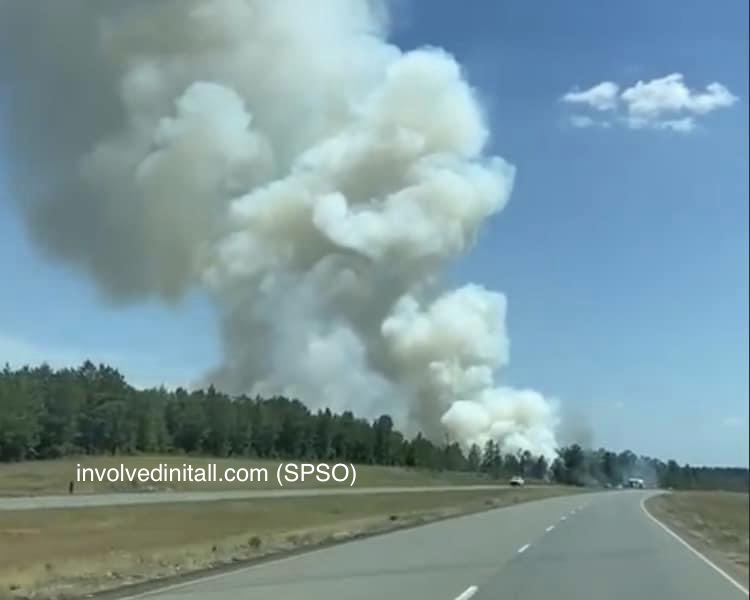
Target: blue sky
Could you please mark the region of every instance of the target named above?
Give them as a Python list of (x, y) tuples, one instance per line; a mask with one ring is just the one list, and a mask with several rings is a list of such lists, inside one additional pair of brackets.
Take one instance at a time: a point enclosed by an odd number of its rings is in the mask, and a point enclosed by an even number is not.
[[(699, 464), (748, 465), (748, 3), (660, 2), (601, 3), (585, 0), (572, 4), (521, 1), (456, 3), (425, 1), (399, 2), (394, 40), (405, 49), (425, 44), (442, 46), (457, 57), (484, 100), (492, 130), (492, 149), (519, 168), (515, 189), (508, 207), (487, 225), (477, 248), (449, 274), (456, 282), (473, 281), (506, 293), (512, 360), (501, 378), (512, 385), (533, 387), (562, 401), (566, 411), (592, 432), (594, 443)], [(0, 295), (0, 360), (78, 361), (85, 356), (113, 362), (139, 384), (190, 382), (217, 362), (220, 349), (212, 306), (197, 292), (175, 308), (151, 304), (117, 309), (102, 304), (90, 282), (60, 264), (49, 262), (35, 250), (10, 202), (0, 202), (0, 267), (7, 285)], [(623, 89), (680, 72), (688, 88), (702, 90), (713, 81), (724, 85), (738, 99), (733, 105), (695, 116), (696, 127), (689, 133), (645, 127), (573, 127), (571, 115), (610, 116), (610, 112), (560, 101), (565, 93), (611, 80)], [(0, 194), (7, 195), (2, 154), (0, 146)]]

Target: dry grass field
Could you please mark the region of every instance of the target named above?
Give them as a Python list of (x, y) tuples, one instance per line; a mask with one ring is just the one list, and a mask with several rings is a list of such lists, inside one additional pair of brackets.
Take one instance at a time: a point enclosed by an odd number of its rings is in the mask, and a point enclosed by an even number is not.
[(550, 487), (500, 490), (494, 491), (457, 491), (449, 493), (388, 494), (359, 496), (355, 501), (345, 497), (284, 498), (255, 500), (34, 511), (0, 512), (0, 597), (58, 598), (223, 565), (363, 534), (385, 531), (440, 518), (558, 495), (581, 492), (575, 488)]
[[(240, 490), (278, 488), (274, 473), (280, 461), (247, 459), (226, 459), (144, 455), (140, 456), (102, 456), (71, 458), (56, 460), (0, 464), (0, 496), (50, 495), (67, 494), (69, 481), (76, 479), (77, 466), (88, 468), (118, 468), (121, 464), (130, 469), (154, 469), (164, 463), (170, 468), (181, 468), (186, 464), (206, 469), (209, 464), (216, 464), (217, 474), (228, 468), (265, 468), (268, 472), (268, 481), (238, 482), (150, 482), (146, 483), (96, 482), (76, 483), (74, 491), (78, 494), (142, 491), (147, 489), (183, 491), (192, 490)], [(392, 467), (355, 465), (357, 472), (356, 486), (412, 486), (493, 483), (493, 481), (472, 473), (454, 472), (435, 473), (425, 470)], [(349, 486), (331, 481), (323, 483), (308, 479), (304, 482), (297, 482), (293, 487), (314, 487)]]

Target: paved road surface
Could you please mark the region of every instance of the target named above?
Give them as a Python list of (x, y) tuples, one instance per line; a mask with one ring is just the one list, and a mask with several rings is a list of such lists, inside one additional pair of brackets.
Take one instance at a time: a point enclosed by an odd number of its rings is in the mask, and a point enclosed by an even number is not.
[(719, 574), (644, 514), (639, 503), (649, 492), (626, 491), (549, 499), (447, 521), (336, 546), (140, 596), (157, 600), (265, 600), (270, 598), (282, 600), (459, 600), (634, 600), (739, 600), (748, 595)]
[(428, 486), (331, 488), (235, 490), (196, 492), (111, 493), (103, 494), (21, 497), (0, 497), (0, 510), (26, 510), (64, 508), (84, 508), (88, 507), (185, 502), (201, 502), (227, 500), (342, 495), (419, 493), (424, 492), (444, 492), (506, 489), (510, 487), (506, 485), (479, 485), (457, 486)]

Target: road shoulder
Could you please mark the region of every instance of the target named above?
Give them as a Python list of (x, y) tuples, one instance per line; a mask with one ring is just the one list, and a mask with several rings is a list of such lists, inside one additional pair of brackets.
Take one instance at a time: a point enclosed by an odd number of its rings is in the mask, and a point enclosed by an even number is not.
[(728, 581), (748, 596), (749, 581), (746, 556), (743, 563), (736, 556), (719, 547), (687, 525), (684, 516), (676, 512), (670, 505), (670, 492), (664, 492), (645, 497), (641, 502), (641, 508), (648, 517), (674, 539), (675, 543), (682, 543), (700, 559), (711, 567)]

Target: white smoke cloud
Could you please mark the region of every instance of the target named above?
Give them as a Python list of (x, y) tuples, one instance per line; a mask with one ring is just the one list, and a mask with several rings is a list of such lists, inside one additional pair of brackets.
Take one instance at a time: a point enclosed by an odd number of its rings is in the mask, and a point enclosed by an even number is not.
[(442, 417), (443, 424), (465, 442), (482, 445), (492, 438), (502, 440), (505, 451), (516, 452), (529, 451), (549, 457), (555, 457), (558, 444), (554, 433), (560, 422), (557, 413), (557, 403), (532, 390), (519, 390), (503, 387), (484, 389), (476, 396), (471, 399), (454, 402), (448, 411)]
[(208, 289), (220, 311), (224, 361), (207, 379), (230, 392), (291, 393), (310, 404), (372, 416), (388, 410), (406, 429), (440, 437), (444, 432), (466, 444), (496, 438), (508, 449), (555, 454), (556, 404), (535, 392), (496, 386), (496, 374), (509, 361), (505, 297), (473, 284), (450, 292), (440, 288), (441, 272), (449, 263), (470, 250), (486, 220), (501, 211), (510, 197), (516, 169), (501, 158), (485, 154), (489, 134), (480, 104), (453, 57), (438, 48), (404, 52), (387, 41), (385, 4), (369, 0), (231, 0), (97, 1), (70, 0), (64, 3), (3, 3), (0, 7), (0, 77), (9, 94), (7, 119), (13, 191), (28, 220), (31, 233), (50, 256), (70, 262), (92, 277), (107, 297), (120, 303), (155, 296), (171, 302), (198, 284)]

